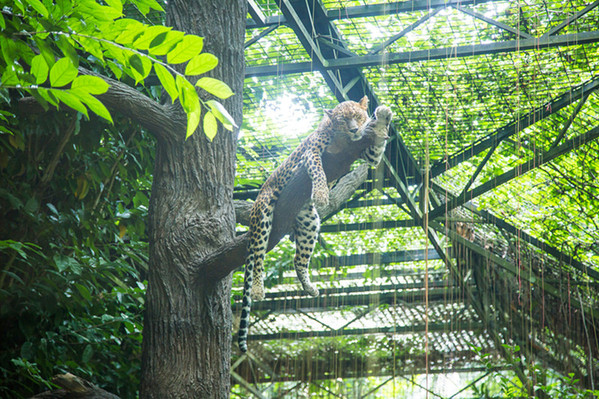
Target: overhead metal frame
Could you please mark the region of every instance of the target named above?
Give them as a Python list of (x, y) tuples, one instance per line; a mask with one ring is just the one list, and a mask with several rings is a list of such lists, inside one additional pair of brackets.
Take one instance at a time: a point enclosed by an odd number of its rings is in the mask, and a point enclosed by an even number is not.
[[(376, 65), (462, 57), (585, 44), (599, 42), (599, 31), (572, 34), (556, 35), (562, 29), (599, 5), (599, 1), (594, 2), (538, 38), (488, 18), (467, 8), (471, 4), (479, 4), (493, 0), (461, 1), (410, 1), (326, 10), (319, 1), (281, 0), (282, 15), (273, 17), (252, 16), (252, 21), (248, 21), (248, 27), (286, 25), (291, 27), (312, 59), (308, 62), (260, 67), (247, 67), (246, 76), (279, 75), (319, 70), (339, 101), (360, 98), (363, 94), (368, 96), (374, 109), (378, 104), (376, 96), (361, 72), (361, 68)], [(466, 201), (474, 195), (479, 195), (508, 181), (514, 173), (506, 172), (505, 177), (469, 190), (478, 175), (501, 141), (522, 130), (550, 116), (575, 101), (581, 100), (580, 108), (591, 92), (597, 89), (599, 77), (578, 87), (565, 91), (561, 96), (539, 107), (526, 116), (432, 166), (428, 174), (421, 174), (419, 165), (401, 140), (401, 136), (394, 131), (395, 142), (388, 147), (386, 158), (387, 171), (412, 215), (413, 221), (388, 221), (386, 227), (399, 227), (392, 224), (419, 225), (423, 227), (439, 257), (456, 270), (450, 257), (442, 246), (436, 232), (445, 234), (447, 229), (433, 221), (429, 227), (428, 221), (444, 213), (447, 205), (438, 202), (430, 213), (424, 212), (426, 207), (421, 200), (429, 198), (423, 193), (428, 187), (426, 179), (436, 177), (460, 163), (488, 150), (486, 155), (460, 196), (450, 199), (450, 209), (462, 205), (470, 207)], [(452, 7), (464, 13), (516, 35), (519, 39), (495, 43), (389, 54), (377, 54), (386, 47), (385, 43), (375, 48), (369, 55), (357, 56), (349, 50), (331, 22), (337, 19), (365, 17), (420, 10), (432, 10), (433, 13), (445, 7)], [(542, 250), (546, 250), (557, 259), (569, 263), (593, 278), (597, 278), (597, 272), (537, 239), (526, 235), (503, 220), (485, 211), (480, 214), (499, 228), (524, 237), (526, 241)], [(581, 144), (573, 139), (558, 145), (566, 130), (559, 135), (551, 149), (526, 163), (525, 169), (533, 168), (571, 150)], [(324, 227), (325, 231), (347, 231), (359, 228), (359, 224)], [(416, 180), (417, 191), (412, 192), (408, 189), (406, 175)], [(583, 137), (590, 141), (596, 138), (597, 133), (595, 128)], [(482, 303), (476, 306), (481, 317), (486, 316)], [(478, 304), (475, 294), (469, 293), (469, 300)], [(486, 327), (499, 321), (485, 320)], [(492, 256), (485, 249), (478, 247), (487, 257)], [(387, 45), (394, 41), (392, 36), (386, 41)], [(462, 241), (452, 233), (453, 240)], [(572, 121), (576, 116), (578, 110), (572, 114)], [(495, 339), (498, 343), (499, 337), (495, 331)], [(523, 377), (523, 370), (519, 370), (518, 374)], [(412, 25), (417, 27), (422, 20)], [(402, 31), (395, 36), (401, 37)]]

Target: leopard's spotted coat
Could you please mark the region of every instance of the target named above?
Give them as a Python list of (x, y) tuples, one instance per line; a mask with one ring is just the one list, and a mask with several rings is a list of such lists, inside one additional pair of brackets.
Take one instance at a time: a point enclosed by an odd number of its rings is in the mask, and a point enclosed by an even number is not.
[(368, 100), (366, 96), (359, 102), (347, 101), (340, 104), (325, 116), (315, 132), (308, 136), (284, 162), (272, 173), (263, 186), (255, 202), (250, 215), (248, 254), (245, 265), (244, 286), (238, 341), (241, 352), (247, 352), (247, 338), (252, 300), (260, 300), (264, 298), (263, 274), (264, 270), (263, 263), (271, 230), (274, 208), (282, 190), (299, 167), (304, 164), (312, 181), (312, 201), (303, 208), (297, 215), (294, 227), (293, 236), (296, 243), (296, 252), (294, 263), (297, 276), (304, 290), (312, 296), (317, 296), (320, 292), (310, 281), (308, 271), (309, 264), (320, 229), (320, 219), (314, 204), (324, 206), (328, 204), (329, 194), (326, 177), (322, 166), (321, 155), (329, 145), (338, 139), (348, 137), (353, 141), (361, 139), (366, 129), (375, 129), (375, 144), (362, 152), (362, 158), (375, 167), (380, 162), (386, 142), (388, 125), (391, 118), (391, 111), (386, 107), (378, 107), (375, 113), (376, 117), (368, 120), (367, 112)]

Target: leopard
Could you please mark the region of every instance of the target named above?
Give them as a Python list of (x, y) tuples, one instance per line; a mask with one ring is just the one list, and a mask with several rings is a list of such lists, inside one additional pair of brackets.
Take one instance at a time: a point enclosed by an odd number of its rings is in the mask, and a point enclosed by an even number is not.
[(269, 177), (262, 187), (252, 208), (250, 215), (248, 253), (245, 262), (242, 308), (239, 327), (238, 346), (243, 353), (247, 352), (247, 340), (251, 307), (252, 301), (262, 300), (264, 296), (264, 259), (272, 225), (274, 210), (280, 194), (298, 168), (305, 167), (312, 182), (311, 200), (301, 209), (295, 219), (291, 236), (296, 245), (294, 265), (298, 279), (304, 291), (312, 296), (319, 296), (319, 289), (309, 280), (309, 264), (320, 230), (320, 218), (316, 208), (328, 205), (329, 199), (329, 186), (322, 165), (321, 153), (345, 141), (357, 141), (374, 129), (374, 144), (363, 151), (360, 157), (373, 167), (380, 163), (388, 137), (387, 133), (392, 113), (387, 107), (378, 107), (373, 118), (368, 118), (368, 97), (364, 96), (359, 102), (349, 101), (342, 102), (332, 110), (325, 110), (325, 115), (316, 130), (305, 139)]

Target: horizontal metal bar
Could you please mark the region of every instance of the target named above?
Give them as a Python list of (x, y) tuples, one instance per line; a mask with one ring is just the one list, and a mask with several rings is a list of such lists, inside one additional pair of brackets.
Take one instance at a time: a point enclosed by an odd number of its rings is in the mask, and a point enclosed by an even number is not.
[(329, 10), (327, 13), (328, 20), (370, 17), (419, 11), (425, 11), (457, 5), (462, 5), (481, 4), (498, 0), (411, 0), (413, 1), (390, 2), (386, 3), (349, 7)]
[[(390, 305), (399, 303), (412, 304), (422, 304), (427, 297), (429, 304), (436, 302), (440, 303), (455, 302), (463, 302), (464, 296), (463, 287), (452, 287), (429, 288), (428, 292), (424, 289), (404, 290), (368, 293), (367, 291), (363, 293), (322, 295), (315, 297), (304, 296), (291, 298), (280, 298), (257, 301), (252, 303), (252, 311), (263, 311), (267, 310), (277, 313), (295, 313), (297, 308), (308, 312), (329, 311), (333, 308), (339, 308), (351, 306), (362, 306), (369, 305), (373, 303)], [(234, 312), (239, 312), (241, 307), (238, 301), (233, 308)], [(472, 290), (477, 290), (473, 286)]]
[(472, 331), (483, 331), (484, 327), (482, 323), (478, 322), (452, 321), (454, 322), (434, 323), (426, 325), (401, 326), (353, 329), (348, 329), (340, 331), (334, 330), (283, 332), (271, 334), (250, 334), (247, 340), (254, 341), (263, 341), (285, 339), (299, 339), (319, 337), (334, 337), (354, 335), (381, 334), (413, 334), (427, 332)]
[[(340, 8), (327, 10), (327, 19), (330, 21), (342, 19), (373, 17), (418, 11), (424, 11), (456, 5), (469, 5), (480, 4), (500, 0), (414, 0), (410, 1), (391, 2), (378, 4)], [(282, 15), (266, 17), (261, 25), (252, 19), (246, 20), (246, 29), (252, 29), (265, 26), (286, 24), (289, 21)]]
[(417, 223), (413, 220), (393, 220), (389, 221), (364, 222), (352, 223), (344, 223), (325, 225), (322, 226), (320, 232), (323, 233), (335, 233), (351, 231), (358, 231), (382, 229), (403, 228), (415, 227)]
[[(366, 284), (347, 287), (339, 287), (319, 288), (320, 295), (325, 297), (334, 295), (347, 294), (367, 294), (378, 295), (386, 291), (424, 290), (426, 286), (424, 281), (417, 282), (374, 285)], [(268, 292), (265, 295), (265, 300), (281, 299), (292, 300), (301, 297), (308, 297), (302, 289), (284, 291)], [(428, 283), (429, 289), (434, 288), (456, 289), (458, 286), (450, 285), (449, 281), (441, 279), (430, 279)], [(236, 306), (241, 304), (240, 296), (236, 302)], [(367, 281), (363, 276), (362, 280)]]
[(383, 264), (407, 262), (420, 261), (427, 259), (430, 260), (440, 259), (438, 254), (432, 249), (426, 250), (409, 250), (380, 253), (373, 253), (359, 254), (326, 258), (320, 262), (319, 267), (337, 267), (361, 265), (372, 264)]
[[(471, 45), (397, 53), (390, 53), (370, 55), (347, 57), (328, 60), (325, 70), (376, 66), (403, 63), (408, 63), (452, 58), (469, 57), (480, 55), (512, 52), (566, 46), (572, 46), (599, 42), (599, 31), (546, 37), (542, 40), (538, 39), (523, 39), (483, 44)], [(246, 77), (278, 75), (311, 72), (316, 68), (312, 62), (299, 62), (265, 66), (246, 67)]]
[(365, 67), (401, 63), (405, 63), (452, 58), (468, 57), (486, 54), (504, 53), (529, 50), (533, 49), (537, 50), (541, 49), (554, 47), (579, 45), (589, 43), (593, 43), (599, 41), (599, 31), (588, 32), (547, 37), (543, 40), (537, 39), (529, 39), (513, 40), (483, 44), (473, 45), (468, 45), (438, 49), (422, 50), (400, 53), (390, 53), (378, 55), (369, 55), (343, 58), (329, 61), (329, 69), (338, 69), (350, 67)]

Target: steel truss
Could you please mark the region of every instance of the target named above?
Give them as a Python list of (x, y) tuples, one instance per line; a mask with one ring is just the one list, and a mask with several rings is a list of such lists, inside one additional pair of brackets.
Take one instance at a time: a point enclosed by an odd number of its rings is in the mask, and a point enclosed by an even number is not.
[[(493, 284), (509, 285), (514, 278), (523, 278), (535, 292), (563, 304), (563, 293), (556, 282), (547, 282), (536, 270), (524, 275), (518, 259), (505, 259), (496, 248), (488, 248), (473, 236), (466, 235), (455, 225), (462, 224), (487, 223), (494, 231), (503, 233), (508, 248), (511, 239), (526, 243), (529, 262), (536, 262), (533, 252), (538, 250), (546, 254), (545, 260), (549, 266), (569, 265), (583, 278), (599, 279), (597, 271), (537, 238), (527, 234), (491, 212), (476, 210), (469, 201), (597, 138), (599, 126), (578, 137), (563, 141), (565, 133), (587, 99), (599, 86), (599, 78), (595, 78), (580, 86), (566, 89), (562, 94), (524, 116), (429, 167), (419, 164), (405, 145), (399, 132), (394, 129), (385, 155), (384, 176), (400, 195), (401, 200), (354, 200), (347, 207), (396, 204), (409, 213), (411, 219), (368, 223), (325, 225), (321, 232), (332, 233), (367, 229), (422, 228), (432, 246), (424, 250), (330, 258), (321, 265), (329, 267), (370, 263), (385, 264), (409, 260), (440, 259), (445, 263), (456, 286), (441, 287), (434, 281), (427, 281), (416, 287), (399, 284), (385, 287), (367, 286), (359, 290), (343, 289), (324, 290), (320, 298), (307, 298), (294, 291), (267, 294), (267, 299), (253, 306), (263, 314), (255, 322), (263, 322), (272, 314), (304, 312), (321, 312), (333, 306), (369, 306), (376, 297), (377, 303), (394, 304), (398, 300), (424, 307), (453, 297), (467, 304), (476, 316), (472, 323), (440, 323), (374, 328), (332, 328), (322, 323), (324, 330), (251, 335), (250, 340), (259, 341), (332, 336), (470, 330), (482, 331), (503, 357), (512, 358), (501, 343), (513, 343), (523, 347), (523, 358), (542, 360), (559, 369), (560, 361), (554, 342), (541, 342), (525, 334), (508, 334), (515, 318), (520, 318), (519, 330), (529, 333), (526, 324), (538, 326), (524, 310), (504, 308), (493, 303)], [(475, 12), (469, 6), (493, 1), (435, 0), (409, 1), (328, 10), (318, 1), (280, 0), (281, 16), (265, 18), (254, 0), (249, 0), (251, 18), (247, 23), (247, 29), (268, 28), (245, 45), (250, 46), (285, 25), (293, 30), (312, 61), (246, 68), (246, 77), (279, 75), (319, 71), (338, 100), (357, 99), (367, 95), (373, 109), (380, 104), (375, 93), (363, 75), (362, 69), (387, 64), (436, 60), (599, 43), (599, 31), (557, 35), (562, 30), (599, 5), (599, 1), (593, 2), (540, 37), (536, 37)], [(451, 7), (514, 35), (516, 40), (400, 53), (384, 53), (385, 48), (447, 7)], [(580, 103), (561, 132), (557, 132), (554, 144), (546, 151), (537, 152), (527, 161), (493, 180), (471, 187), (500, 144), (515, 134), (553, 115), (576, 101)], [(374, 48), (369, 54), (360, 56), (351, 53), (332, 21), (338, 20), (416, 11), (429, 10), (427, 15)], [(236, 381), (246, 386), (260, 382), (294, 380), (296, 367), (282, 367), (257, 358), (251, 359), (242, 357), (234, 365)], [(463, 162), (480, 155), (487, 152), (460, 194), (455, 197), (432, 180)], [(351, 368), (350, 372), (326, 373), (334, 366), (321, 364), (310, 373), (310, 381), (330, 378), (372, 376), (378, 373), (363, 367)], [(581, 301), (575, 305), (586, 327), (597, 333), (599, 315), (596, 309)], [(568, 348), (587, 345), (556, 328), (556, 338), (568, 339)], [(534, 388), (527, 382), (524, 365), (520, 363), (513, 369), (532, 394)], [(384, 373), (380, 368), (380, 375), (390, 376), (388, 370), (403, 367), (391, 358)], [(297, 361), (305, 369), (313, 369), (307, 358)], [(467, 212), (468, 216), (447, 214), (454, 209)], [(446, 236), (454, 247), (449, 251), (441, 238)], [(463, 266), (465, 256), (476, 260), (467, 267)], [(536, 344), (548, 349), (536, 352), (531, 349)], [(250, 372), (252, 361), (262, 372)], [(373, 310), (369, 307), (358, 319)], [(374, 188), (365, 184), (365, 192)], [(423, 358), (414, 362), (422, 366)]]

